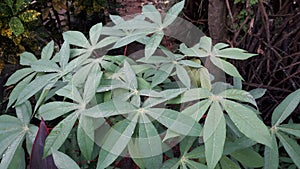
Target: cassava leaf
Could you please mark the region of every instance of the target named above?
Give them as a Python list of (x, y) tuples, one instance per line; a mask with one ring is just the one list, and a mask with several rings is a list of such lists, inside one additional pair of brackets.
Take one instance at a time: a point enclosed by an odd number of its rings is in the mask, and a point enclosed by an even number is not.
[(292, 113), (299, 103), (300, 101), (300, 89), (299, 89), (294, 92), (290, 94), (277, 106), (273, 112), (272, 117), (272, 126), (277, 126), (281, 123)]
[(43, 157), (46, 157), (50, 155), (51, 153), (51, 149), (58, 150), (60, 147), (65, 141), (65, 140), (68, 136), (78, 116), (76, 113), (74, 113), (70, 115), (63, 120), (58, 123), (53, 129), (47, 138), (45, 144), (44, 148), (44, 152)]
[(271, 139), (271, 137), (268, 129), (265, 125), (257, 116), (255, 112), (254, 112), (250, 109), (238, 103), (228, 100), (222, 100), (221, 102), (223, 107), (224, 107), (230, 118), (241, 132), (247, 136), (249, 138), (262, 144), (266, 145), (270, 147), (272, 146)]

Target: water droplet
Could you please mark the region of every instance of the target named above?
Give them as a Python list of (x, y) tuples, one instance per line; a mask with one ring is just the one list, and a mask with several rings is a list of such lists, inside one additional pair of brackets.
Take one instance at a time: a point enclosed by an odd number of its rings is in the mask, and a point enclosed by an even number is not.
[(2, 157), (3, 158), (7, 155), (5, 154), (3, 154)]

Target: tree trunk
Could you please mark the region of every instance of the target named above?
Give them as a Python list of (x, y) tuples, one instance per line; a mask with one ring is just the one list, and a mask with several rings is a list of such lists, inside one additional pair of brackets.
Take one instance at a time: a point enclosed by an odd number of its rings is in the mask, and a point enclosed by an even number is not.
[[(226, 19), (226, 7), (225, 0), (209, 0), (208, 11), (208, 25), (210, 37), (212, 38), (212, 43), (215, 44), (219, 42), (223, 42), (225, 41), (226, 31), (225, 23)], [(226, 81), (224, 72), (220, 70), (220, 69), (213, 65), (209, 59), (207, 59), (205, 63), (205, 66), (209, 71), (215, 78), (214, 82), (215, 81)]]

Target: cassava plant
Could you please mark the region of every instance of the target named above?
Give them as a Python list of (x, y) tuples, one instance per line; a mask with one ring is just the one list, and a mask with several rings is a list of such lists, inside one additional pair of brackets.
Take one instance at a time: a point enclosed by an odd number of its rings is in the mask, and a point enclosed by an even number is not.
[[(24, 68), (17, 71), (8, 79), (6, 86), (16, 84), (9, 98), (8, 107), (12, 106), (16, 108), (16, 117), (9, 115), (0, 115), (0, 153), (2, 157), (0, 168), (26, 168), (23, 142), (26, 138), (26, 151), (30, 155), (35, 152), (33, 142), (38, 128), (31, 124), (32, 119), (42, 119), (54, 127), (46, 138), (43, 149), (43, 158), (52, 157), (57, 168), (95, 168), (99, 169), (116, 167), (126, 157), (130, 157), (139, 168), (210, 168), (252, 168), (261, 167), (273, 169), (286, 164), (282, 162), (278, 149), (282, 145), (289, 156), (284, 156), (285, 162), (290, 156), (291, 166), (300, 167), (300, 147), (296, 140), (300, 135), (299, 125), (294, 123), (282, 124), (297, 106), (300, 100), (300, 89), (287, 97), (275, 110), (272, 117), (272, 127), (267, 127), (260, 118), (255, 100), (264, 94), (265, 89), (255, 89), (248, 92), (243, 90), (241, 84), (242, 77), (228, 59), (244, 60), (256, 56), (238, 48), (230, 48), (228, 44), (220, 43), (214, 45), (208, 36), (199, 37), (195, 44), (181, 43), (177, 51), (162, 45), (172, 29), (179, 35), (176, 25), (180, 22), (177, 17), (184, 5), (184, 1), (174, 5), (166, 14), (162, 14), (152, 5), (143, 6), (142, 13), (128, 19), (124, 19), (118, 16), (110, 16), (113, 26), (104, 26), (100, 23), (93, 26), (89, 32), (88, 39), (83, 33), (76, 31), (63, 32), (64, 42), (58, 52), (54, 52), (54, 43), (51, 42), (43, 48), (40, 59), (28, 52), (21, 54), (20, 63)], [(233, 84), (226, 83), (215, 78), (202, 63), (207, 59), (235, 80)], [(144, 48), (126, 57), (121, 49), (136, 43), (142, 44)], [(80, 153), (74, 155), (67, 150), (77, 147)], [(117, 55), (108, 55), (111, 50), (122, 51)], [(45, 130), (43, 126), (39, 133)]]

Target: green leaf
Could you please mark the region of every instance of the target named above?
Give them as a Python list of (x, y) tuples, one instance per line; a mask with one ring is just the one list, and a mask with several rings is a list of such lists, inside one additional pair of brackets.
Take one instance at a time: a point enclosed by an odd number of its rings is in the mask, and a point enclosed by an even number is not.
[(116, 42), (112, 48), (114, 49), (119, 48), (123, 46), (127, 45), (145, 36), (145, 33), (140, 33), (136, 34), (131, 34), (124, 37), (123, 37)]
[(295, 164), (299, 169), (300, 167), (300, 147), (296, 140), (292, 139), (283, 133), (277, 132), (276, 135), (279, 139), (284, 148)]
[(97, 169), (103, 169), (110, 165), (123, 151), (125, 149), (131, 138), (135, 128), (136, 127), (136, 117), (133, 118), (135, 118), (130, 121), (127, 119), (125, 119), (121, 121), (116, 124), (110, 129), (106, 135), (103, 143), (102, 148), (99, 153), (99, 156), (97, 165)]
[(182, 60), (178, 61), (178, 64), (191, 67), (194, 68), (200, 68), (204, 67), (200, 64), (194, 61), (188, 60)]
[(205, 88), (192, 88), (194, 89), (190, 89), (183, 93), (180, 97), (176, 98), (175, 99), (168, 102), (168, 103), (172, 104), (177, 103), (183, 103), (197, 100), (200, 101), (202, 99), (209, 98), (212, 94)]
[(65, 114), (72, 111), (73, 111), (80, 107), (79, 106), (78, 104), (68, 102), (60, 101), (53, 101), (55, 102), (50, 102), (43, 105), (39, 108), (39, 116), (40, 116), (45, 120), (52, 120)]
[(33, 72), (34, 71), (30, 68), (25, 68), (18, 70), (13, 74), (10, 76), (5, 85), (6, 86), (8, 86), (14, 84), (18, 82)]
[(244, 136), (243, 136), (239, 138), (234, 140), (235, 141), (226, 141), (225, 144), (223, 153), (224, 155), (228, 155), (238, 150), (241, 150), (252, 146), (258, 143), (256, 143), (256, 142)]
[(96, 91), (101, 79), (103, 73), (100, 71), (100, 67), (97, 65), (95, 65), (91, 70), (87, 77), (86, 82), (84, 88), (83, 97), (83, 101), (86, 103), (90, 102), (95, 96)]
[[(92, 155), (94, 147), (94, 139), (93, 120), (83, 115), (81, 115), (77, 131), (77, 137), (78, 145), (83, 156), (88, 160), (92, 160)], [(90, 132), (87, 135), (86, 131), (89, 130), (88, 132)]]
[(260, 167), (264, 166), (264, 160), (262, 156), (252, 149), (250, 148), (246, 148), (246, 149), (236, 151), (230, 155), (237, 160), (245, 166), (247, 167), (254, 168)]
[(210, 59), (213, 64), (222, 70), (226, 73), (234, 77), (237, 77), (242, 79), (243, 80), (242, 76), (239, 73), (235, 66), (228, 62), (222, 59), (212, 56), (211, 55)]
[(16, 36), (17, 36), (21, 35), (24, 31), (24, 27), (21, 21), (18, 17), (12, 17), (9, 22), (9, 25), (12, 31), (15, 35)]
[(271, 137), (268, 129), (265, 125), (257, 116), (255, 112), (254, 112), (250, 109), (238, 103), (228, 100), (222, 100), (221, 103), (225, 110), (228, 114), (230, 118), (242, 133), (246, 135), (249, 138), (257, 142), (268, 146), (271, 147), (272, 143), (271, 142)]
[(229, 47), (229, 45), (224, 43), (216, 43), (218, 44), (214, 45), (214, 49), (215, 49), (219, 50), (224, 48)]
[(130, 141), (128, 145), (128, 149), (130, 154), (134, 161), (138, 164), (140, 168), (150, 167), (151, 168), (159, 168), (161, 167), (163, 158), (162, 157), (163, 152), (162, 149), (162, 141), (156, 129), (149, 119), (145, 114), (141, 114), (139, 121), (139, 137)]
[(300, 125), (295, 123), (292, 123), (288, 124), (283, 124), (278, 126), (277, 129), (286, 133), (291, 134), (295, 136), (300, 138)]
[(255, 100), (251, 94), (243, 90), (235, 89), (228, 89), (219, 94), (219, 96), (222, 96), (223, 98), (236, 100), (239, 101), (249, 103), (255, 106), (257, 106)]
[(166, 65), (162, 65), (157, 71), (154, 75), (152, 79), (151, 87), (154, 87), (163, 82), (168, 78), (170, 74), (174, 67), (174, 65), (172, 64), (164, 64)]
[(33, 54), (29, 52), (23, 52), (20, 56), (20, 64), (25, 66), (29, 66), (33, 63), (37, 61), (37, 59), (34, 54)]
[(82, 103), (83, 101), (79, 92), (75, 85), (72, 85), (72, 83), (70, 84), (65, 86), (57, 91), (56, 92), (57, 95), (61, 96), (66, 97), (78, 103)]
[(222, 127), (226, 132), (226, 129), (219, 125), (223, 125), (218, 123), (223, 123), (223, 121), (225, 121), (223, 113), (223, 111), (220, 105), (217, 101), (213, 101), (207, 114), (207, 117), (206, 117), (203, 129), (203, 136), (204, 142), (207, 142), (208, 137), (209, 138), (216, 132), (217, 128), (218, 128)]
[(86, 38), (83, 33), (76, 31), (66, 31), (68, 32), (64, 32), (63, 35), (64, 40), (66, 41), (70, 44), (81, 47), (85, 48), (89, 48), (91, 46), (89, 42)]
[(272, 126), (277, 126), (281, 123), (292, 113), (299, 103), (300, 101), (300, 89), (297, 90), (290, 94), (277, 106), (273, 112), (272, 117)]
[(146, 114), (150, 116), (169, 129), (175, 131), (180, 134), (184, 135), (195, 136), (199, 136), (202, 129), (201, 125), (193, 119), (192, 118), (188, 116), (173, 110), (160, 108), (150, 108), (144, 110)]
[(241, 60), (245, 60), (253, 56), (257, 55), (258, 54), (254, 54), (246, 53), (246, 51), (242, 49), (236, 48), (228, 48), (220, 50), (219, 49), (216, 53), (216, 57), (217, 56), (225, 58)]
[(41, 58), (41, 59), (50, 60), (52, 56), (54, 49), (54, 42), (53, 40), (51, 41), (42, 49)]
[(123, 72), (125, 76), (126, 81), (128, 85), (128, 88), (133, 89), (137, 89), (138, 86), (137, 81), (136, 75), (135, 73), (128, 62), (126, 61), (124, 61), (124, 65)]
[(196, 46), (205, 50), (207, 54), (208, 53), (211, 53), (212, 49), (212, 39), (210, 37), (204, 36), (202, 37), (201, 37), (198, 46), (196, 43)]
[(184, 161), (190, 169), (207, 169), (207, 166), (201, 163), (196, 162), (192, 160), (186, 159), (184, 160), (186, 161)]
[(147, 44), (146, 42), (145, 51), (145, 58), (146, 60), (152, 56), (160, 44), (164, 36), (164, 33), (161, 31), (154, 33), (149, 40)]
[(32, 147), (34, 143), (34, 141), (36, 137), (36, 135), (38, 131), (38, 127), (33, 125), (28, 125), (29, 130), (27, 131), (26, 136), (26, 143), (27, 153), (30, 155), (32, 151)]
[(92, 46), (95, 46), (97, 43), (100, 37), (102, 30), (102, 23), (99, 23), (91, 27), (90, 31), (89, 32), (89, 36)]
[(163, 22), (163, 26), (166, 27), (170, 25), (170, 24), (174, 22), (174, 21), (178, 16), (180, 12), (181, 12), (184, 7), (185, 0), (184, 2), (184, 0), (172, 6), (168, 11), (165, 17)]
[(180, 167), (180, 161), (181, 163), (180, 159), (176, 158), (172, 158), (164, 162), (162, 167), (160, 168), (163, 169), (178, 169), (179, 165)]
[(31, 67), (34, 71), (39, 72), (59, 72), (60, 70), (59, 66), (53, 61), (51, 60), (46, 60), (43, 59), (39, 60), (31, 64)]
[(30, 124), (29, 123), (31, 119), (32, 112), (32, 108), (30, 103), (31, 102), (27, 101), (22, 104), (18, 106), (15, 107), (17, 108), (15, 108), (18, 119), (19, 119), (26, 124)]
[(71, 169), (69, 168), (76, 169), (80, 169), (80, 168), (75, 161), (65, 154), (56, 150), (52, 149), (52, 153), (53, 159), (55, 164), (58, 169)]
[(35, 79), (24, 88), (19, 95), (17, 100), (16, 105), (24, 103), (24, 102), (39, 91), (43, 88), (52, 80), (58, 76), (56, 73), (52, 73), (54, 74), (48, 74), (40, 76)]
[(64, 70), (66, 66), (68, 63), (70, 56), (70, 47), (68, 42), (66, 41), (65, 41), (62, 46), (58, 54), (59, 54), (60, 57), (59, 64), (63, 70)]
[(93, 66), (93, 64), (88, 64), (82, 67), (78, 70), (76, 72), (73, 76), (72, 80), (72, 84), (76, 86), (77, 86), (84, 83), (85, 82), (88, 75), (90, 71)]
[(118, 100), (112, 100), (102, 103), (99, 104), (89, 109), (84, 110), (81, 114), (91, 117), (95, 118), (108, 117), (116, 115), (128, 114), (136, 111), (138, 109), (131, 104), (130, 103)]
[(22, 144), (20, 144), (17, 149), (14, 155), (12, 160), (10, 161), (12, 161), (9, 166), (8, 169), (22, 169), (26, 168), (25, 155), (24, 151), (21, 145)]
[(199, 73), (201, 86), (203, 88), (209, 89), (207, 90), (211, 91), (212, 87), (211, 82), (210, 75), (207, 68), (203, 67), (199, 69)]
[[(219, 103), (215, 103), (215, 107), (213, 103), (212, 107), (208, 113), (208, 116), (205, 123), (203, 131), (204, 132), (203, 137), (204, 137), (205, 151), (205, 155), (207, 163), (208, 168), (215, 168), (215, 167), (220, 159), (221, 159), (223, 152), (226, 135), (226, 124), (225, 119), (222, 113), (223, 113), (218, 104)], [(214, 128), (209, 132), (207, 132), (205, 132), (210, 130), (206, 128), (209, 127)], [(218, 119), (220, 120), (216, 120), (210, 119), (214, 117)], [(216, 122), (215, 125), (211, 123)], [(212, 131), (214, 132), (210, 133)]]
[(119, 37), (113, 37), (109, 36), (111, 37), (107, 37), (103, 39), (95, 45), (94, 44), (93, 48), (96, 49), (102, 48), (116, 42), (121, 38)]
[(279, 163), (279, 155), (277, 141), (275, 136), (272, 132), (272, 148), (265, 146), (264, 153), (264, 169), (278, 169)]
[(155, 7), (156, 6), (150, 5), (147, 5), (143, 6), (142, 10), (142, 14), (146, 16), (146, 17), (150, 19), (155, 23), (156, 23), (160, 25), (162, 24), (161, 14), (159, 12)]
[(255, 89), (249, 91), (249, 92), (253, 97), (255, 99), (261, 98), (265, 93), (267, 90), (268, 89), (257, 88)]
[(164, 97), (160, 98), (155, 98), (151, 97), (149, 98), (144, 102), (143, 107), (152, 107), (159, 104), (167, 101), (176, 97), (186, 91), (186, 89), (184, 88), (180, 88), (178, 89), (168, 89), (164, 90), (161, 92), (159, 93)]
[(203, 115), (204, 115), (211, 104), (213, 102), (210, 100), (204, 100), (200, 101), (186, 108), (182, 111), (182, 113), (187, 115), (193, 118), (194, 119), (196, 120), (194, 121), (199, 121)]
[(58, 150), (65, 141), (69, 134), (78, 116), (77, 113), (73, 113), (61, 121), (55, 126), (47, 137), (45, 143), (44, 149), (44, 153), (43, 157), (46, 157), (51, 154), (51, 149), (56, 150)]
[(220, 166), (221, 164), (222, 169), (241, 169), (238, 164), (233, 162), (232, 160), (225, 156), (223, 156), (220, 161)]
[(189, 89), (191, 86), (191, 81), (189, 76), (185, 68), (184, 67), (177, 64), (176, 65), (176, 74), (179, 79), (185, 86), (186, 87)]
[(8, 101), (7, 108), (8, 108), (15, 102), (19, 95), (29, 83), (36, 74), (37, 73), (32, 73), (34, 74), (31, 74), (25, 78), (19, 83), (16, 85), (10, 94), (9, 99), (9, 103)]
[(23, 141), (25, 134), (25, 132), (20, 132), (22, 133), (19, 133), (17, 137), (13, 140), (11, 140), (11, 143), (7, 148), (4, 154), (2, 154), (2, 159), (0, 164), (0, 168), (3, 169), (7, 169), (12, 161), (13, 158), (18, 148), (21, 144)]

